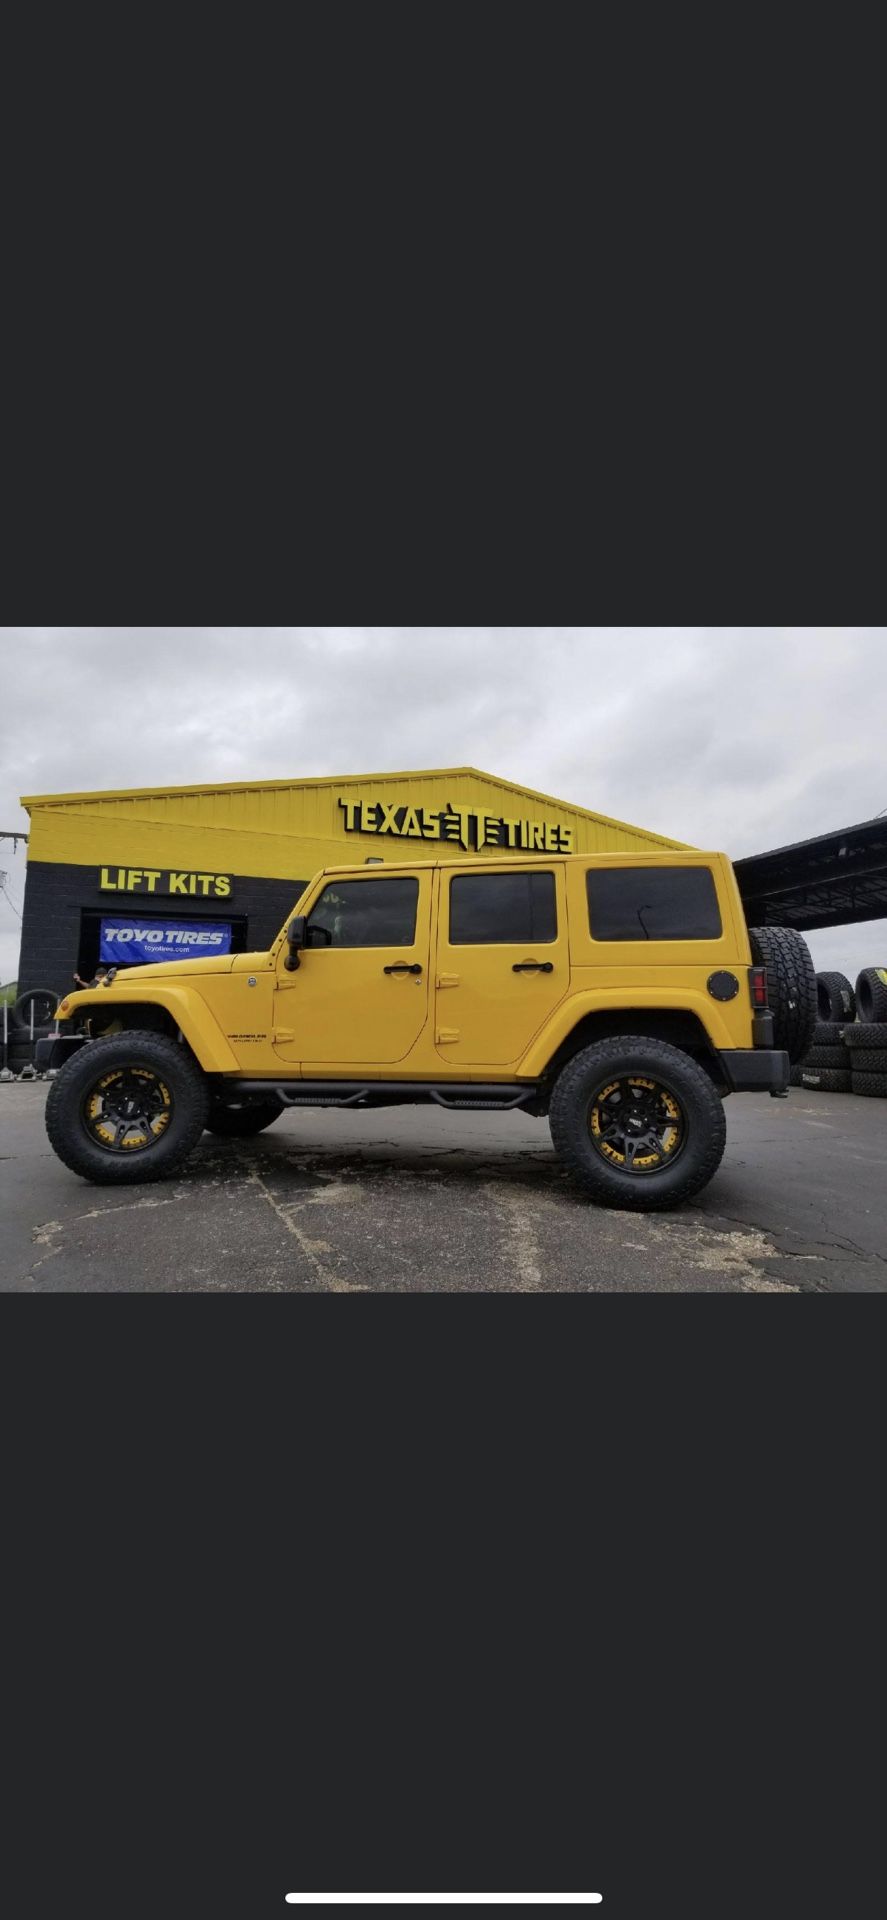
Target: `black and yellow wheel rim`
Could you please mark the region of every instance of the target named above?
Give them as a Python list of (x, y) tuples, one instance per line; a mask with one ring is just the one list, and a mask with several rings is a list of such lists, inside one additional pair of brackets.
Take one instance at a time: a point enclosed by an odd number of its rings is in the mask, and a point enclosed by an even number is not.
[(638, 1176), (661, 1172), (677, 1160), (687, 1140), (687, 1119), (680, 1102), (674, 1092), (658, 1080), (643, 1075), (629, 1075), (607, 1081), (594, 1095), (589, 1108), (589, 1132), (595, 1151), (615, 1170)]
[(82, 1109), (82, 1119), (86, 1132), (93, 1142), (108, 1152), (129, 1155), (147, 1150), (156, 1145), (166, 1132), (172, 1115), (172, 1097), (169, 1089), (159, 1076), (148, 1067), (134, 1066), (109, 1069), (86, 1094)]

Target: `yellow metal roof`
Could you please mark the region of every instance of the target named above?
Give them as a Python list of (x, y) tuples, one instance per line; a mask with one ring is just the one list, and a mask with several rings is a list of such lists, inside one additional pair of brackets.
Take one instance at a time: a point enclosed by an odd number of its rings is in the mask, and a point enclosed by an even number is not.
[(685, 845), (646, 828), (639, 827), (470, 766), (437, 769), (419, 769), (316, 777), (181, 784), (123, 789), (108, 789), (21, 796), (21, 805), (30, 812), (32, 808), (107, 804), (127, 800), (280, 791), (366, 785), (370, 783), (415, 782), (428, 779), (465, 778), (481, 780), (503, 790), (604, 825), (638, 834), (642, 838), (672, 849)]

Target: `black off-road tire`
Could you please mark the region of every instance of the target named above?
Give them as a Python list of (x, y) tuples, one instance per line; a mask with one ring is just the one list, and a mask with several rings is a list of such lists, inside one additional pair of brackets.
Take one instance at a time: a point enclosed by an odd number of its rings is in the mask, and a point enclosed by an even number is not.
[[(668, 1043), (638, 1034), (599, 1041), (574, 1056), (561, 1071), (552, 1090), (549, 1119), (555, 1151), (594, 1200), (603, 1206), (633, 1211), (669, 1210), (696, 1196), (712, 1179), (722, 1160), (726, 1142), (726, 1123), (723, 1101), (707, 1072), (685, 1052)], [(607, 1163), (591, 1140), (590, 1117), (595, 1095), (612, 1079), (624, 1076), (648, 1077), (666, 1088), (682, 1107), (685, 1124), (685, 1143), (671, 1165), (647, 1172), (627, 1172)]]
[(847, 1054), (847, 1062), (851, 1069), (866, 1076), (887, 1073), (887, 1048), (869, 1050), (852, 1055)]
[(887, 1023), (887, 968), (870, 968), (863, 971), (858, 978), (856, 988), (857, 1012), (859, 1021), (864, 1024)]
[[(209, 1103), (209, 1087), (201, 1069), (185, 1046), (154, 1032), (134, 1030), (92, 1041), (74, 1054), (51, 1083), (46, 1104), (46, 1126), (51, 1145), (60, 1159), (73, 1171), (95, 1184), (132, 1184), (158, 1180), (174, 1174), (195, 1147), (205, 1127)], [(113, 1068), (141, 1068), (161, 1078), (171, 1096), (171, 1114), (163, 1135), (150, 1146), (126, 1152), (113, 1151), (98, 1144), (88, 1132), (84, 1115), (85, 1102), (99, 1080)]]
[(843, 1046), (834, 1045), (832, 1046), (814, 1046), (803, 1063), (804, 1069), (832, 1069), (850, 1071), (849, 1055)]
[(34, 988), (20, 995), (15, 1003), (14, 1011), (15, 1017), (21, 1027), (30, 1033), (31, 1008), (34, 1007), (34, 1019), (35, 1033), (52, 1025), (59, 1002), (59, 996), (51, 989)]
[(843, 1039), (846, 1023), (834, 1023), (818, 1022), (814, 1030), (812, 1045), (815, 1048), (833, 1046), (843, 1043)]
[(863, 1073), (853, 1073), (852, 1078), (852, 1092), (856, 1095), (863, 1097), (880, 1098), (887, 1098), (887, 1074)]
[(804, 1089), (837, 1093), (851, 1093), (851, 1074), (849, 1070), (809, 1069), (805, 1066), (801, 1071), (801, 1085)]
[(277, 1099), (261, 1099), (251, 1102), (246, 1098), (239, 1104), (233, 1101), (211, 1100), (205, 1129), (216, 1135), (226, 1137), (253, 1137), (275, 1122), (283, 1111), (283, 1104)]
[(852, 984), (843, 974), (835, 972), (817, 974), (817, 988), (819, 1015), (822, 1022), (852, 1022), (856, 1015), (856, 998)]
[(791, 1063), (796, 1064), (804, 1060), (812, 1044), (818, 1015), (817, 982), (810, 951), (801, 935), (792, 929), (777, 927), (750, 930), (749, 934), (754, 961), (767, 967), (769, 1002), (774, 1018), (775, 1047), (788, 1053)]
[(35, 1027), (33, 1043), (28, 1033), (20, 1029), (11, 1030), (7, 1050), (7, 1063), (11, 1070), (18, 1072), (24, 1067), (34, 1064), (37, 1041), (49, 1035), (53, 1029), (44, 1027)]
[(873, 1022), (869, 1024), (857, 1024), (845, 1030), (844, 1045), (854, 1054), (887, 1049), (887, 1022)]

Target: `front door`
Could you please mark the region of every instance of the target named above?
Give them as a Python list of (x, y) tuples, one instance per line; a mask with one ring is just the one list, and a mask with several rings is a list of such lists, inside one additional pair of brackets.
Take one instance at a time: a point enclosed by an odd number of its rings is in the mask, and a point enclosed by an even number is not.
[(285, 971), (286, 946), (280, 953), (274, 1002), (274, 1049), (276, 1056), (313, 1078), (328, 1069), (346, 1077), (367, 1067), (393, 1066), (405, 1058), (417, 1041), (427, 1019), (431, 870), (377, 874), (328, 882), (308, 915), (308, 946), (302, 951), (298, 971)]
[(436, 964), (435, 1045), (440, 1058), (452, 1067), (491, 1069), (517, 1065), (545, 1020), (568, 991), (570, 966), (563, 865), (497, 870), (493, 866), (468, 873), (443, 869)]

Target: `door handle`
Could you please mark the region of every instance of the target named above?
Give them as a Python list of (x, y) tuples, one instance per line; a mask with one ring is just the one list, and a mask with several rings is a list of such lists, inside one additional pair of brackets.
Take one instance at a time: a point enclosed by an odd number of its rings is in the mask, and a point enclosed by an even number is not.
[(512, 970), (516, 973), (521, 973), (533, 971), (550, 974), (554, 971), (553, 963), (549, 962), (537, 963), (539, 962), (528, 962), (524, 963), (514, 963)]
[(418, 963), (397, 963), (395, 964), (387, 965), (383, 968), (384, 974), (407, 973), (414, 975), (422, 974), (422, 965)]

